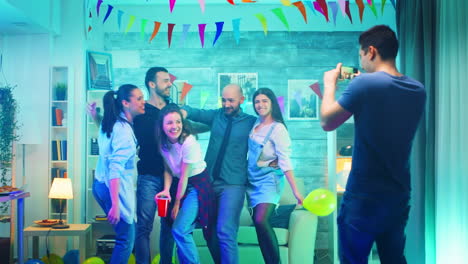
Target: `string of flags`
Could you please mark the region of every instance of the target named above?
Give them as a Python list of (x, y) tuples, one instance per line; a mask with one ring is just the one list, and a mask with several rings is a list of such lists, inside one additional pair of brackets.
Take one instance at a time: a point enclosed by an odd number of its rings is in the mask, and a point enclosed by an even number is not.
[[(352, 25), (353, 17), (350, 8), (350, 0), (344, 0), (328, 1), (324, 0), (306, 1), (300, 1), (292, 2), (288, 0), (279, 0), (283, 6), (295, 7), (307, 25), (308, 21), (307, 10), (316, 16), (323, 16), (327, 23), (332, 19), (335, 26), (336, 24), (337, 15), (340, 11), (343, 17), (347, 17)], [(117, 18), (117, 24), (120, 31), (124, 15), (128, 18), (124, 33), (129, 32), (136, 22), (137, 17), (122, 10), (117, 10), (110, 4), (104, 4), (104, 0), (97, 0), (96, 5), (96, 16), (105, 24), (109, 17), (114, 14)], [(143, 18), (138, 20), (140, 21), (140, 35), (143, 40), (145, 37), (146, 29), (148, 24), (152, 24), (153, 29), (148, 41), (150, 43), (156, 38), (163, 23), (167, 25), (168, 48), (170, 48), (172, 40), (172, 33), (177, 24), (171, 23), (165, 23), (162, 21), (153, 21)], [(362, 23), (365, 8), (369, 8), (376, 17), (378, 17), (377, 9), (374, 0), (354, 0), (358, 8), (360, 22)], [(288, 31), (291, 29), (282, 7), (278, 7), (270, 10)], [(240, 37), (240, 23), (242, 18), (235, 18), (231, 20), (234, 39), (239, 45)], [(214, 23), (216, 27), (216, 33), (211, 46), (214, 46), (222, 34), (226, 21), (219, 21)], [(260, 23), (266, 36), (268, 33), (268, 22), (265, 13), (258, 13), (254, 15)], [(205, 29), (208, 24), (204, 23), (197, 24), (201, 46), (205, 47)], [(182, 35), (181, 40), (184, 42), (191, 26), (190, 24), (182, 24)], [(176, 4), (176, 0), (169, 0), (169, 7), (171, 14)], [(202, 12), (205, 11), (205, 0), (198, 0)], [(386, 0), (381, 0), (381, 12), (383, 15)], [(87, 34), (92, 30), (92, 26), (90, 22), (87, 25)], [(257, 3), (253, 0), (241, 0), (242, 3)], [(237, 5), (233, 0), (225, 0), (232, 5)], [(89, 18), (92, 18), (91, 6), (89, 9)], [(395, 0), (390, 0), (395, 9)], [(100, 9), (106, 9), (105, 13)]]

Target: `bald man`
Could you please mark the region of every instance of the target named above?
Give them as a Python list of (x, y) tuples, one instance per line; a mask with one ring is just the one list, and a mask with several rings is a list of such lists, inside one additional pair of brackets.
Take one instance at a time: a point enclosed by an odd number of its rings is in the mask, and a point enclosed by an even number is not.
[(211, 133), (205, 158), (216, 196), (216, 224), (212, 226), (212, 236), (206, 237), (209, 249), (215, 263), (230, 264), (239, 264), (237, 240), (240, 216), (245, 197), (247, 178), (247, 161), (248, 137), (253, 125), (256, 121), (256, 117), (242, 112), (240, 106), (245, 100), (241, 87), (236, 84), (230, 84), (223, 88), (222, 97), (222, 108), (215, 110), (205, 110), (195, 109), (187, 106), (183, 107), (187, 112), (188, 119), (209, 125)]

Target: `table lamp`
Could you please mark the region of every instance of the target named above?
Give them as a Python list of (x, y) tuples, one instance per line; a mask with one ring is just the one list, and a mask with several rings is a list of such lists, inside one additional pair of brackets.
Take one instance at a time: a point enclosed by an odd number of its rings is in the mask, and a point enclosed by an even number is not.
[(59, 223), (55, 225), (52, 226), (52, 228), (57, 229), (64, 229), (69, 228), (69, 225), (64, 224), (62, 220), (62, 210), (63, 212), (62, 201), (64, 199), (71, 199), (73, 198), (73, 194), (72, 183), (70, 178), (54, 178), (48, 197), (54, 199), (59, 199)]

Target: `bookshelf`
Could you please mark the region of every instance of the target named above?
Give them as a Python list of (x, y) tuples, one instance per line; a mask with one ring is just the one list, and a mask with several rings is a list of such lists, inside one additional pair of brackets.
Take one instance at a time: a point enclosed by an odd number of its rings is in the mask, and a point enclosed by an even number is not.
[[(71, 87), (73, 82), (72, 77), (72, 72), (70, 68), (66, 66), (55, 66), (51, 68), (50, 85), (50, 117), (49, 142), (50, 146), (49, 161), (49, 170), (48, 185), (50, 189), (54, 178), (58, 177), (67, 178), (72, 178), (71, 171), (73, 171), (69, 160), (73, 160), (73, 151), (70, 151), (70, 145), (73, 140), (73, 122), (69, 122), (68, 117), (73, 117), (73, 108), (69, 101), (70, 96), (73, 94)], [(56, 199), (49, 199), (49, 219), (58, 219), (60, 210), (59, 201)], [(68, 213), (69, 203), (62, 201), (63, 211), (62, 218), (69, 220), (70, 216)]]

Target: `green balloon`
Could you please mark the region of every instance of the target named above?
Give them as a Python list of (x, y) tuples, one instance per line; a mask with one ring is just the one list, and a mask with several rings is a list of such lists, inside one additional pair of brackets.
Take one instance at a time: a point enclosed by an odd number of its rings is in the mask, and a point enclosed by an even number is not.
[(61, 257), (53, 253), (51, 253), (51, 254), (43, 256), (41, 260), (46, 264), (64, 264), (64, 263)]
[(87, 259), (81, 264), (105, 264), (104, 260), (100, 259), (102, 258), (96, 257), (92, 257)]
[(151, 263), (152, 264), (159, 264), (160, 260), (160, 254), (159, 254), (155, 256)]
[(332, 213), (336, 209), (337, 199), (335, 195), (330, 191), (326, 189), (316, 189), (309, 193), (303, 201), (303, 206), (309, 211), (319, 216), (326, 216)]

